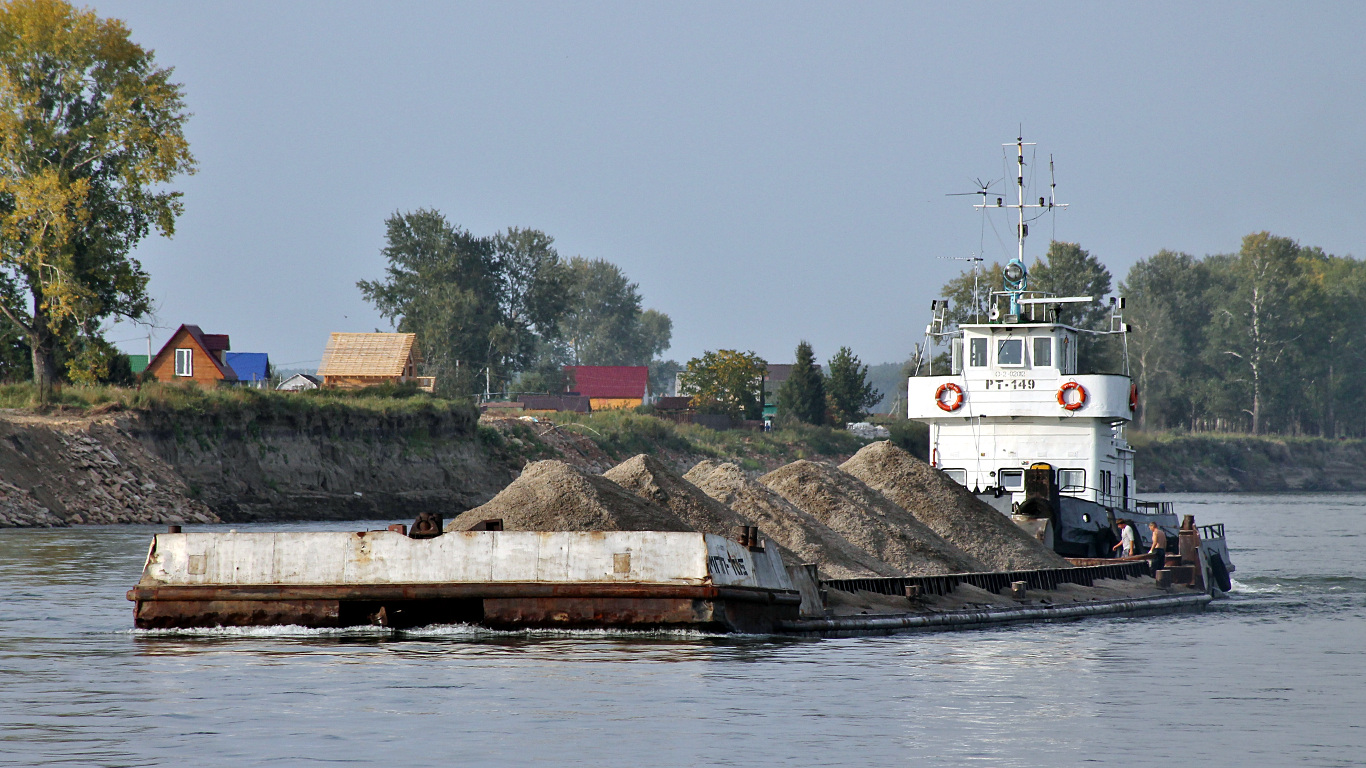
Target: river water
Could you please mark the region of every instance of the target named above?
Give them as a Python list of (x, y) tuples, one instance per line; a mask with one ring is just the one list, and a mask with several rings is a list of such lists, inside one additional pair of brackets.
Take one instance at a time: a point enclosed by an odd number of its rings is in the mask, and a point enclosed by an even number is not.
[[(688, 634), (494, 633), (455, 626), (405, 633), (276, 628), (187, 634), (134, 632), (125, 592), (138, 578), (153, 527), (0, 530), (0, 765), (170, 765), (660, 765), (1021, 766), (1346, 766), (1366, 764), (1366, 495), (1166, 495), (1200, 523), (1227, 522), (1237, 570), (1233, 595), (1199, 615), (1106, 619), (984, 630), (841, 640), (739, 639)], [(378, 524), (264, 525), (270, 529), (363, 529)]]

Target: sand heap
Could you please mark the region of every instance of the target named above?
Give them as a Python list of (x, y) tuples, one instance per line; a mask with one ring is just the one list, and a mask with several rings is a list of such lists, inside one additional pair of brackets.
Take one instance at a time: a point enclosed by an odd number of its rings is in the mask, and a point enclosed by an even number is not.
[(808, 461), (797, 461), (764, 475), (759, 481), (857, 546), (911, 576), (987, 571), (982, 563), (942, 538), (913, 515), (858, 479), (831, 466)]
[[(602, 475), (628, 491), (669, 510), (695, 530), (736, 540), (741, 526), (756, 524), (712, 498), (690, 482), (667, 468), (662, 462), (652, 456), (641, 454), (620, 464)], [(795, 565), (806, 561), (779, 543), (779, 551), (786, 565)]]
[(876, 559), (815, 518), (799, 509), (775, 492), (748, 476), (734, 464), (704, 460), (683, 477), (709, 496), (760, 528), (761, 532), (795, 553), (802, 563), (818, 563), (822, 572), (832, 578), (846, 578), (905, 575), (895, 567)]
[(446, 525), (447, 532), (464, 531), (483, 520), (501, 518), (505, 530), (522, 531), (692, 531), (691, 527), (670, 511), (626, 491), (608, 479), (587, 473), (560, 461), (546, 460), (527, 464), (518, 478), (485, 505), (464, 512)]
[(630, 492), (646, 500), (669, 510), (692, 529), (735, 539), (739, 534), (739, 527), (752, 524), (734, 511), (708, 496), (694, 485), (668, 469), (654, 457), (642, 453), (605, 472), (603, 476)]
[(839, 468), (879, 491), (894, 503), (908, 511), (942, 537), (986, 565), (989, 570), (1010, 570), (1066, 567), (1070, 564), (1018, 527), (1007, 517), (974, 497), (967, 489), (888, 441), (868, 444)]

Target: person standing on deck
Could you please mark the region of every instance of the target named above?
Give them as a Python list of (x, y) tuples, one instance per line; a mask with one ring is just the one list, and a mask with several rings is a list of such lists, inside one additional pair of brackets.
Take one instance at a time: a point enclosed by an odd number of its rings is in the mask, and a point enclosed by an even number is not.
[(1153, 557), (1156, 568), (1164, 567), (1167, 542), (1167, 536), (1156, 523), (1150, 521), (1149, 525), (1152, 542), (1149, 552)]
[(1133, 556), (1135, 547), (1135, 539), (1133, 527), (1125, 520), (1119, 520), (1117, 523), (1121, 531), (1121, 538), (1120, 542), (1113, 546), (1112, 550), (1120, 550), (1119, 557), (1128, 557)]

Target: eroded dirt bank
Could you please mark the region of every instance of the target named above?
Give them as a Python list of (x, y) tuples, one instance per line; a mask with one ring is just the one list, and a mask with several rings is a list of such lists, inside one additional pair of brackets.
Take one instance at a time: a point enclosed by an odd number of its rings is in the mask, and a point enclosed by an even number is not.
[(109, 416), (70, 418), (6, 414), (0, 417), (0, 527), (61, 526), (76, 524), (217, 522), (218, 518), (203, 501), (195, 499), (179, 474)]
[(481, 442), (473, 419), (458, 411), (390, 414), (340, 411), (328, 414), (278, 414), (262, 417), (247, 413), (205, 414), (125, 412), (85, 417), (38, 416), (15, 413), (0, 414), (0, 527), (114, 523), (150, 523), (390, 518), (403, 521), (429, 510), (450, 517), (489, 500), (515, 477), (523, 462), (502, 445)]

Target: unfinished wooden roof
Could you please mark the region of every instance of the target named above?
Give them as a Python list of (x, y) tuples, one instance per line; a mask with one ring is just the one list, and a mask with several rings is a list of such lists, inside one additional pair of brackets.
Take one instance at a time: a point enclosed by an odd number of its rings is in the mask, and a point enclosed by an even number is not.
[(402, 376), (410, 353), (416, 362), (419, 358), (413, 333), (334, 333), (330, 335), (321, 364), (317, 372), (318, 376), (372, 376), (395, 377)]

